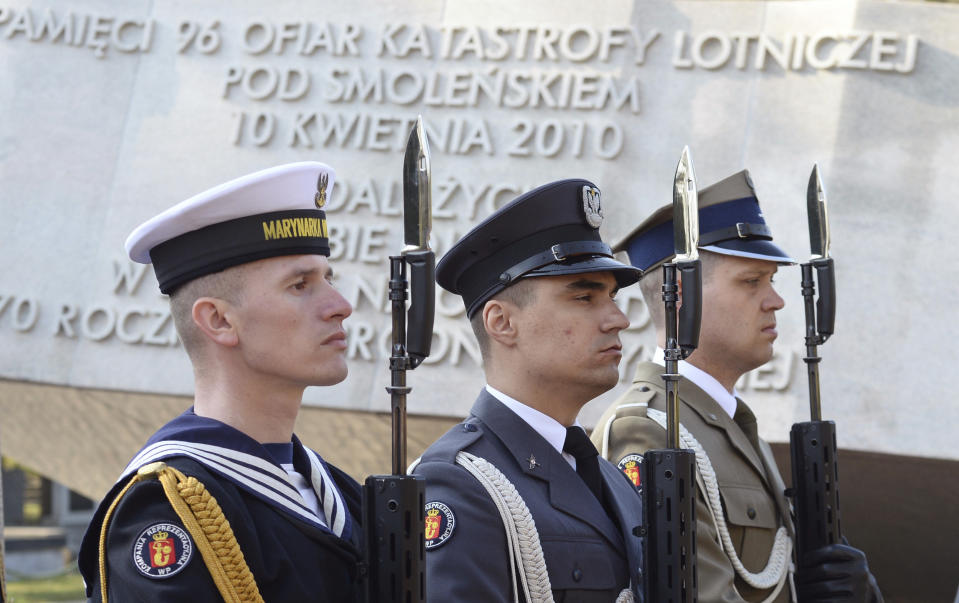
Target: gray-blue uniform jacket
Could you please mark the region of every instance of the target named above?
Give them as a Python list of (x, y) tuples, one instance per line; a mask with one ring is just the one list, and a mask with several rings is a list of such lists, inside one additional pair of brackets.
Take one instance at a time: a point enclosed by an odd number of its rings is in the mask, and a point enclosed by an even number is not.
[(436, 501), (445, 505), (453, 516), (453, 530), (442, 543), (427, 550), (427, 592), (429, 601), (514, 601), (506, 535), (499, 511), (481, 483), (454, 460), (458, 452), (464, 451), (489, 461), (510, 480), (528, 507), (538, 531), (555, 601), (610, 602), (628, 585), (638, 588), (642, 563), (642, 502), (630, 481), (615, 466), (599, 458), (606, 496), (616, 516), (612, 520), (570, 464), (543, 438), (520, 417), (484, 390), (472, 407), (470, 416), (427, 449), (414, 473), (425, 477), (427, 508)]

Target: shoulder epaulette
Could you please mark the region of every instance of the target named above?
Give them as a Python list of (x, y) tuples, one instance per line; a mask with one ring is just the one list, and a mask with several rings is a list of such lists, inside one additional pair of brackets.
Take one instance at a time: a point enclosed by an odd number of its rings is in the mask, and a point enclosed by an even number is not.
[(213, 580), (224, 601), (228, 603), (264, 603), (258, 588), (229, 523), (216, 500), (199, 480), (161, 462), (153, 462), (139, 468), (114, 499), (107, 510), (101, 526), (99, 544), (99, 568), (102, 603), (108, 603), (106, 561), (106, 545), (109, 522), (114, 511), (127, 491), (139, 482), (155, 479), (159, 481), (170, 504), (194, 540)]
[(423, 462), (442, 462), (455, 463), (457, 454), (465, 450), (483, 435), (483, 427), (478, 419), (472, 417), (453, 427), (430, 447), (426, 453), (421, 458)]
[(616, 406), (616, 411), (615, 418), (630, 417), (645, 417), (649, 401), (655, 397), (656, 392), (650, 388), (636, 387), (629, 390), (623, 402)]

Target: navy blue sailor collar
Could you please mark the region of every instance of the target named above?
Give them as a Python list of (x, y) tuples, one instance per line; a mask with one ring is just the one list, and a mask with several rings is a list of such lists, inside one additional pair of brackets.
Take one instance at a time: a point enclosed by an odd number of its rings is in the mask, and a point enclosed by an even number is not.
[[(282, 468), (263, 445), (237, 429), (214, 419), (196, 415), (192, 407), (159, 429), (124, 469), (120, 481), (124, 481), (138, 469), (149, 463), (173, 457), (188, 457), (225, 479), (282, 512), (321, 530), (338, 534), (344, 539), (350, 540), (352, 525), (347, 506), (336, 486), (331, 489), (338, 508), (343, 511), (334, 519), (334, 525), (328, 527), (307, 505)], [(325, 480), (328, 488), (335, 485), (330, 469), (319, 455), (305, 446), (293, 434), (294, 465), (308, 480), (320, 498), (320, 481)]]

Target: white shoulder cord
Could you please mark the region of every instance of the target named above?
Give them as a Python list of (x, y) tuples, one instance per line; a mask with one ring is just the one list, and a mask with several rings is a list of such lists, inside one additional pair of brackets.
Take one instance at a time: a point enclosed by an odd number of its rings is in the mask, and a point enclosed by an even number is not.
[[(727, 556), (738, 575), (749, 585), (758, 589), (767, 589), (775, 587), (774, 592), (764, 601), (772, 601), (779, 594), (791, 570), (791, 558), (792, 542), (785, 527), (781, 525), (776, 533), (774, 543), (766, 566), (760, 573), (752, 573), (743, 565), (734, 548), (726, 523), (721, 503), (716, 475), (708, 456), (698, 441), (684, 426), (680, 425), (680, 444), (695, 451), (700, 485), (706, 494), (715, 527)], [(666, 429), (666, 413), (647, 407), (647, 416)]]
[[(758, 574), (751, 573), (743, 566), (732, 544), (725, 521), (714, 471), (707, 455), (700, 444), (684, 426), (680, 425), (682, 445), (696, 451), (697, 467), (697, 482), (700, 488), (707, 496), (708, 508), (721, 543), (735, 570), (746, 582), (755, 588), (766, 589), (776, 585), (775, 590), (762, 603), (769, 603), (777, 597), (788, 577), (794, 571), (790, 557), (792, 543), (784, 527), (780, 527), (776, 534), (773, 548), (766, 568)], [(648, 408), (647, 402), (623, 404), (618, 408), (637, 407), (647, 408), (647, 416), (657, 422), (661, 427), (666, 428), (666, 416), (663, 412)], [(601, 454), (604, 458), (608, 457), (610, 432), (615, 415), (603, 427), (603, 437)], [(705, 484), (708, 477), (710, 488)], [(788, 560), (788, 571), (784, 571)], [(756, 586), (765, 583), (769, 586)], [(759, 583), (756, 578), (764, 580)], [(793, 588), (791, 579), (789, 587)]]
[[(473, 475), (487, 491), (500, 513), (506, 531), (508, 547), (511, 551), (510, 560), (514, 583), (514, 601), (520, 601), (515, 582), (518, 573), (527, 600), (531, 603), (553, 603), (552, 591), (537, 529), (527, 506), (511, 482), (493, 465), (484, 459), (465, 452), (458, 452), (455, 461)], [(632, 591), (627, 588), (620, 593), (615, 603), (633, 603), (634, 599)], [(519, 566), (519, 572), (515, 571), (515, 566)]]
[(499, 511), (506, 531), (507, 545), (511, 552), (510, 557), (511, 572), (514, 580), (514, 601), (520, 601), (519, 594), (515, 582), (518, 574), (528, 603), (553, 603), (552, 592), (539, 537), (535, 524), (527, 506), (510, 481), (494, 466), (484, 459), (462, 451), (456, 455), (456, 463), (462, 466), (478, 480), (488, 493)]

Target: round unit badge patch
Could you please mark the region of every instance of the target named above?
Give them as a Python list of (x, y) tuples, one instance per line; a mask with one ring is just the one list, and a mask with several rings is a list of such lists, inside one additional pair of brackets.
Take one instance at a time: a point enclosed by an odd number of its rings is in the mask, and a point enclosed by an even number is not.
[(636, 454), (629, 454), (622, 458), (617, 465), (620, 470), (623, 471), (637, 489), (642, 489), (641, 479), (640, 468), (644, 460), (642, 455)]
[(140, 573), (150, 578), (161, 579), (170, 577), (178, 573), (187, 565), (193, 554), (194, 548), (192, 540), (187, 532), (182, 528), (176, 525), (167, 523), (157, 523), (148, 527), (141, 532), (134, 544), (133, 553), (134, 564)]
[(451, 536), (454, 530), (455, 524), (455, 518), (453, 513), (449, 507), (441, 502), (428, 502), (425, 507), (425, 548), (428, 550), (437, 548), (447, 541)]

